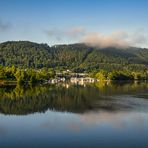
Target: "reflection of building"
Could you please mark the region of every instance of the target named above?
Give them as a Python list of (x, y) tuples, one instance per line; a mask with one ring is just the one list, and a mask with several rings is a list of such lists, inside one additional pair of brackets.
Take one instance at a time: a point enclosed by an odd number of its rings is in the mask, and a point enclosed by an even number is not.
[(62, 83), (62, 86), (68, 89), (70, 86), (68, 83)]
[(82, 78), (72, 77), (70, 80), (71, 83), (76, 83), (84, 85), (82, 84), (86, 83), (94, 83), (95, 81), (95, 79), (94, 78), (86, 77)]

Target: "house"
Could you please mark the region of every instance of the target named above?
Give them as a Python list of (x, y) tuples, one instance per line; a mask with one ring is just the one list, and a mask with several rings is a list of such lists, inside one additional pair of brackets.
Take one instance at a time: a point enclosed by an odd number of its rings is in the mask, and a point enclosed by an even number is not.
[(95, 79), (94, 78), (86, 77), (82, 78), (84, 77), (78, 78), (76, 77), (72, 77), (70, 80), (71, 83), (76, 83), (80, 84), (89, 83), (94, 83), (95, 81)]

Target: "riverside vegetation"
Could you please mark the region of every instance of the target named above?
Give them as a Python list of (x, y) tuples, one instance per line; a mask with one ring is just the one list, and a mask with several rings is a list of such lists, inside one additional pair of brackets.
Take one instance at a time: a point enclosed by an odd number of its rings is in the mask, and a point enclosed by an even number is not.
[[(36, 70), (37, 69), (22, 69), (14, 67), (15, 66), (9, 67), (2, 67), (1, 65), (0, 70), (0, 78), (1, 82), (6, 81), (11, 81), (9, 82), (15, 81), (20, 84), (29, 83), (41, 83), (56, 77), (56, 72), (52, 69), (44, 68)], [(99, 71), (95, 71), (89, 74), (91, 78), (92, 77), (102, 81), (107, 80), (146, 80), (148, 79), (148, 75), (147, 71), (143, 72), (124, 71), (116, 71), (116, 70), (109, 72), (110, 71), (100, 70)], [(70, 77), (70, 72), (69, 75)]]
[(148, 79), (148, 49), (140, 48), (130, 47), (126, 49), (118, 49), (113, 47), (102, 49), (95, 47), (91, 47), (84, 44), (59, 45), (50, 47), (46, 44), (40, 44), (34, 43), (27, 41), (12, 41), (10, 42), (0, 43), (0, 81), (16, 81), (19, 83), (32, 83), (43, 82), (47, 80), (51, 79), (55, 77), (57, 72), (62, 72), (68, 69), (69, 70), (74, 73), (87, 73), (91, 77), (96, 78), (100, 80), (144, 80)]

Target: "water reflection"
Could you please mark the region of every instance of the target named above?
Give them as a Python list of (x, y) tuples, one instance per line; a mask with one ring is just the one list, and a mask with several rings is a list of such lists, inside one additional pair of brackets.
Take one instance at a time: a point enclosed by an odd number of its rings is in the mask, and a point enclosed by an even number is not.
[(67, 84), (49, 85), (27, 86), (0, 86), (0, 93), (0, 145), (1, 147), (30, 148), (34, 147), (37, 148), (47, 148), (51, 147), (58, 148), (62, 147), (81, 148), (91, 148), (89, 147), (98, 148), (98, 147), (105, 148), (111, 147), (130, 148), (132, 147), (137, 148), (148, 148), (148, 141), (147, 143), (148, 136), (148, 83), (139, 83), (113, 83), (112, 84), (100, 83), (82, 86)]
[(111, 83), (110, 84), (104, 83), (97, 83), (89, 85), (82, 86), (76, 85), (72, 85), (67, 83), (56, 85), (49, 85), (27, 86), (19, 86), (21, 85), (14, 86), (6, 86), (0, 87), (0, 112), (4, 114), (9, 114), (22, 115), (29, 114), (37, 112), (44, 112), (48, 110), (62, 111), (66, 112), (83, 113), (88, 111), (97, 110), (105, 110), (114, 111), (125, 110), (129, 110), (148, 111), (148, 105), (147, 97), (148, 83), (139, 83)]

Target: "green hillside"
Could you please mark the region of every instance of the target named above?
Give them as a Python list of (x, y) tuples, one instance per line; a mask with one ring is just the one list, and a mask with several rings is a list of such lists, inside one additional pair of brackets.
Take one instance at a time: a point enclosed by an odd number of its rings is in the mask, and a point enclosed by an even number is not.
[(39, 44), (27, 41), (8, 41), (10, 42), (5, 42), (0, 44), (0, 65), (5, 66), (11, 66), (13, 65), (24, 68), (30, 67), (31, 68), (40, 68), (44, 67), (62, 69), (70, 69), (80, 71), (91, 71), (97, 69), (101, 69), (110, 70), (117, 69), (124, 70), (122, 69), (135, 70), (146, 70), (148, 66), (148, 49), (130, 47), (127, 49), (107, 48), (103, 49), (99, 49), (87, 46), (83, 44), (58, 45), (50, 47), (46, 44)]

